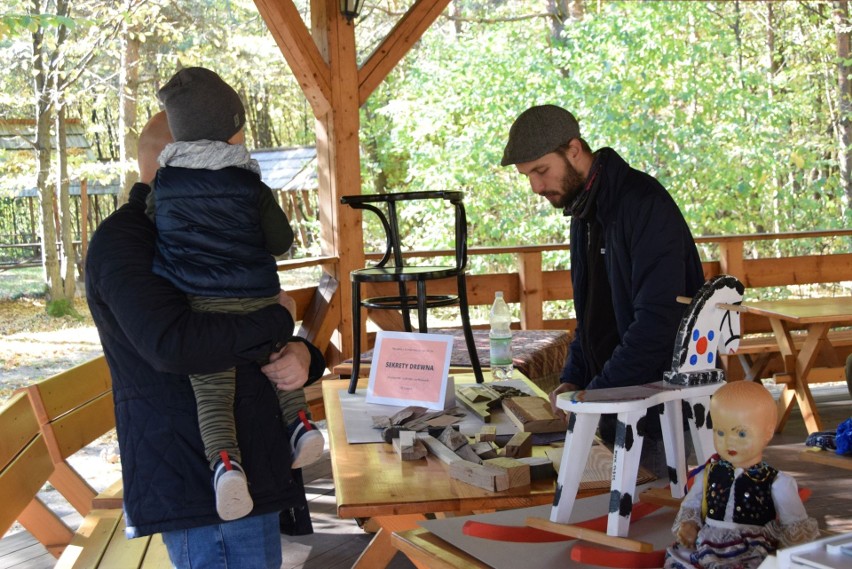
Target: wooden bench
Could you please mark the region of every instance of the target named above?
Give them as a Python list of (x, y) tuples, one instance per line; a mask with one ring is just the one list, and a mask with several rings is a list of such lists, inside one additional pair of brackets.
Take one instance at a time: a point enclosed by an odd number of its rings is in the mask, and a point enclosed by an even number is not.
[(16, 393), (0, 410), (0, 503), (4, 504), (0, 510), (0, 535), (4, 534), (17, 519), (51, 554), (58, 557), (72, 539), (74, 532), (36, 495), (54, 472), (54, 466), (31, 403), (26, 393)]
[[(56, 568), (125, 567), (171, 567), (166, 550), (159, 535), (131, 540), (125, 539), (120, 480), (99, 495), (79, 473), (67, 463), (68, 458), (115, 427), (110, 374), (105, 359), (101, 356), (29, 387), (18, 390), (0, 412), (0, 469), (0, 503), (4, 504), (0, 522), (0, 528), (4, 533), (16, 519), (58, 559)], [(77, 531), (73, 531), (36, 495), (47, 481), (85, 518)]]
[[(747, 335), (741, 338), (736, 355), (743, 369), (745, 379), (751, 381), (763, 378), (772, 359), (780, 354), (774, 335), (762, 335)], [(820, 368), (815, 368), (811, 373), (816, 382), (825, 381), (839, 381), (843, 378), (838, 375), (838, 369), (841, 365), (840, 361), (845, 359), (845, 355), (841, 358), (834, 350), (845, 352), (852, 346), (852, 330), (829, 330), (827, 337), (829, 354), (824, 348), (822, 356), (827, 370), (824, 374), (820, 372)], [(803, 333), (793, 333), (792, 337), (797, 350), (801, 349), (805, 337)], [(724, 360), (731, 356), (723, 356)]]

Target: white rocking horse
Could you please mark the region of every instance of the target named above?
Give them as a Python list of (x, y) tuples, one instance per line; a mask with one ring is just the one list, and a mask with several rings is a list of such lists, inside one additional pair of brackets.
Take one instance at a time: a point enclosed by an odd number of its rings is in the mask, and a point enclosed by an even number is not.
[(564, 448), (550, 521), (563, 524), (569, 520), (601, 413), (618, 414), (606, 535), (625, 537), (629, 528), (643, 438), (643, 426), (648, 408), (660, 404), (664, 405), (661, 421), (672, 496), (676, 498), (684, 497), (686, 488), (686, 462), (682, 414), (686, 412), (698, 462), (703, 463), (713, 452), (712, 427), (708, 415), (710, 397), (725, 381), (724, 371), (716, 367), (718, 360), (717, 351), (733, 354), (739, 343), (740, 323), (736, 305), (742, 302), (744, 287), (735, 277), (720, 274), (706, 282), (691, 301), (679, 328), (675, 344), (671, 371), (665, 373), (663, 381), (637, 386), (562, 393), (557, 399), (557, 407), (571, 413)]

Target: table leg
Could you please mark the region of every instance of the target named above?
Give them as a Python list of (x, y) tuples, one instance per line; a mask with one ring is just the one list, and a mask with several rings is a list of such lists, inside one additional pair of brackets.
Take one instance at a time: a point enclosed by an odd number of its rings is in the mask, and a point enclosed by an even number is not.
[[(353, 565), (353, 569), (382, 569), (387, 567), (398, 551), (392, 544), (391, 537), (393, 532), (407, 531), (419, 527), (417, 522), (425, 520), (425, 516), (421, 514), (407, 514), (409, 515), (386, 516), (378, 516), (371, 519), (380, 527), (371, 541)], [(412, 561), (418, 568), (425, 569), (423, 565)]]
[(819, 352), (820, 346), (824, 343), (830, 325), (826, 323), (813, 324), (808, 327), (806, 339), (802, 349), (797, 352), (789, 331), (783, 321), (776, 319), (770, 319), (783, 360), (786, 374), (790, 379), (791, 383), (785, 385), (778, 403), (778, 421), (775, 432), (780, 433), (789, 417), (794, 401), (798, 402), (806, 428), (810, 434), (821, 430), (821, 422), (808, 383), (808, 377)]

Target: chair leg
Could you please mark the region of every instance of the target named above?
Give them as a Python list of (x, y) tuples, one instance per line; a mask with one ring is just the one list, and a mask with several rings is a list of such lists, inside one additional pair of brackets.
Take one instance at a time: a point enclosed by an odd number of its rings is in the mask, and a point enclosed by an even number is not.
[(349, 387), (348, 392), (353, 395), (356, 390), (360, 370), (361, 318), (360, 284), (354, 280), (352, 283), (352, 308), (353, 330), (353, 361)]
[(398, 282), (399, 291), (399, 295), (403, 306), (402, 310), (403, 320), (405, 328), (405, 331), (409, 333), (413, 331), (411, 322), (410, 311), (406, 300), (407, 296), (407, 287), (405, 282)]
[(474, 339), (470, 322), (467, 295), (465, 274), (463, 272), (458, 275), (457, 281), (458, 283), (458, 293), (460, 314), (465, 338), (471, 363), (477, 383), (483, 383), (484, 379), (483, 374)]
[(428, 333), (428, 315), (426, 305), (426, 285), (425, 281), (417, 281), (416, 287), (418, 318), (418, 327), (420, 333)]

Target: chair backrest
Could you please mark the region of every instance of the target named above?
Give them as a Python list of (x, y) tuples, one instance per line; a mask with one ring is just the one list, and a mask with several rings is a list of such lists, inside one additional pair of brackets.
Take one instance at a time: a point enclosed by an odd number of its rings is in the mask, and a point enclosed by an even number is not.
[(376, 266), (385, 267), (392, 258), (394, 266), (401, 267), (406, 265), (403, 255), (399, 225), (399, 203), (420, 200), (444, 200), (454, 207), (455, 257), (455, 266), (458, 271), (463, 271), (467, 265), (467, 225), (464, 204), (464, 195), (463, 191), (429, 191), (342, 196), (340, 202), (356, 209), (364, 209), (375, 213), (381, 222), (385, 233), (386, 247), (382, 258)]

